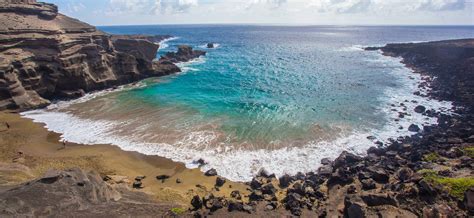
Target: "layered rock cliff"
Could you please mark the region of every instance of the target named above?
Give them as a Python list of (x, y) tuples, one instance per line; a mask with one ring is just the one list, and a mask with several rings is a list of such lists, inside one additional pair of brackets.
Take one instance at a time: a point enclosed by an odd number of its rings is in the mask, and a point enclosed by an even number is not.
[(72, 98), (81, 96), (86, 92), (97, 90), (128, 83), (152, 76), (159, 76), (179, 72), (179, 68), (170, 61), (154, 61), (159, 45), (149, 41), (161, 38), (146, 36), (120, 36), (112, 37), (90, 25), (58, 13), (56, 5), (27, 0), (2, 0), (0, 4), (0, 110), (7, 109), (16, 109), (23, 110), (47, 106), (53, 98)]

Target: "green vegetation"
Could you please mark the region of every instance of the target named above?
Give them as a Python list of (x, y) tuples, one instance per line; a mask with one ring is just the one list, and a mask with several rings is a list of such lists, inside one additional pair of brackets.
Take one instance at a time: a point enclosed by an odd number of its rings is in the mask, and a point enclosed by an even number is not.
[(474, 187), (474, 177), (451, 178), (447, 177), (442, 177), (438, 175), (436, 171), (432, 170), (428, 170), (427, 169), (418, 171), (421, 175), (422, 174), (424, 179), (428, 182), (433, 184), (440, 185), (447, 189), (452, 196), (456, 197), (461, 200), (464, 198), (464, 192), (470, 188), (470, 187)]
[(177, 215), (183, 214), (187, 211), (185, 209), (181, 208), (172, 208), (170, 211), (173, 213)]
[(469, 158), (474, 158), (474, 147), (467, 147), (463, 149), (465, 153), (465, 155), (471, 157)]
[(440, 159), (441, 158), (437, 153), (433, 152), (425, 155), (424, 154), (423, 161), (430, 162), (434, 162)]

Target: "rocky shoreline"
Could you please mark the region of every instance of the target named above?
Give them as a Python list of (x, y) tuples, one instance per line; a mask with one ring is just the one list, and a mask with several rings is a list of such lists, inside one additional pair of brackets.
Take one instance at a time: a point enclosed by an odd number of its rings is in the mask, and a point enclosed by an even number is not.
[[(228, 211), (238, 211), (252, 213), (263, 204), (265, 210), (286, 209), (296, 216), (325, 216), (363, 217), (372, 216), (393, 217), (397, 216), (408, 217), (462, 217), (474, 215), (474, 118), (473, 114), (474, 60), (474, 39), (466, 39), (424, 43), (390, 44), (383, 47), (368, 47), (366, 51), (381, 50), (384, 55), (403, 58), (403, 62), (417, 73), (426, 76), (429, 81), (421, 82), (420, 87), (429, 87), (430, 92), (425, 97), (454, 102), (454, 114), (448, 115), (435, 111), (425, 110), (425, 106), (420, 105), (408, 113), (422, 113), (426, 116), (436, 117), (440, 124), (429, 126), (410, 126), (412, 132), (420, 132), (412, 136), (390, 139), (390, 144), (375, 146), (369, 149), (367, 156), (362, 157), (345, 152), (333, 161), (323, 158), (322, 165), (317, 171), (304, 174), (288, 175), (279, 178), (262, 171), (248, 184), (250, 193), (243, 201), (241, 195), (236, 193), (228, 198), (216, 198), (211, 195), (195, 196), (191, 202), (196, 216), (204, 216), (226, 207)], [(222, 183), (222, 178), (217, 177), (216, 186)]]

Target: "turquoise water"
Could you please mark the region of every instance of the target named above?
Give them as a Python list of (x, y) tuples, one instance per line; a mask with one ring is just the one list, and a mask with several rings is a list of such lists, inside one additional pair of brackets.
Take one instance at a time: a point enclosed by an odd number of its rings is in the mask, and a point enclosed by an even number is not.
[[(428, 123), (434, 121), (423, 118), (410, 118), (404, 123), (392, 123), (394, 119), (386, 108), (395, 99), (404, 100), (417, 98), (411, 95), (416, 87), (408, 77), (412, 74), (398, 60), (384, 57), (380, 53), (363, 51), (362, 46), (383, 45), (389, 42), (429, 41), (441, 39), (473, 37), (473, 27), (303, 27), (190, 25), (192, 26), (143, 26), (101, 27), (105, 32), (123, 34), (169, 34), (180, 38), (164, 43), (159, 53), (176, 50), (177, 45), (188, 44), (208, 52), (206, 56), (190, 63), (181, 63), (182, 73), (162, 78), (145, 80), (140, 87), (127, 89), (49, 110), (49, 120), (53, 120), (52, 115), (66, 119), (86, 130), (82, 136), (77, 132), (68, 132), (67, 126), (56, 129), (71, 141), (118, 144), (124, 149), (165, 156), (183, 162), (192, 167), (192, 161), (201, 158), (205, 159), (222, 174), (234, 180), (246, 180), (261, 167), (279, 173), (314, 170), (322, 157), (335, 157), (341, 150), (351, 150), (359, 153), (373, 145), (365, 136), (372, 135), (383, 141), (390, 135), (406, 134), (406, 125), (416, 121)], [(217, 43), (218, 47), (214, 49), (205, 49), (207, 42)], [(52, 130), (56, 124), (49, 121)], [(83, 121), (95, 128), (90, 129)]]

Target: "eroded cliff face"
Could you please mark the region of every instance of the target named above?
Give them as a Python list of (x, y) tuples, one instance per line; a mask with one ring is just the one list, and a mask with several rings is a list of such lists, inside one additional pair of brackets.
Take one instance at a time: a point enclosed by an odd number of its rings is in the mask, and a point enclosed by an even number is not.
[(154, 62), (159, 45), (142, 38), (124, 37), (113, 38), (92, 26), (59, 13), (55, 5), (30, 1), (0, 1), (0, 110), (7, 109), (18, 109), (23, 110), (47, 106), (53, 98), (72, 98), (81, 96), (86, 92), (102, 89), (128, 83), (152, 76), (159, 76), (179, 72), (179, 68), (172, 63), (160, 61)]

